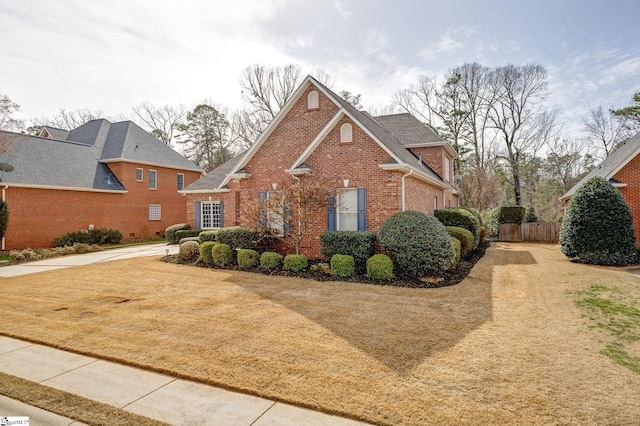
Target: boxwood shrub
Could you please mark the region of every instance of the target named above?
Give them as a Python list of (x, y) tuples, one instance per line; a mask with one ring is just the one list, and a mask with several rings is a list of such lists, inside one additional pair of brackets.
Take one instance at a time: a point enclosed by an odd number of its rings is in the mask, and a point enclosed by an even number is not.
[(284, 261), (283, 266), (285, 270), (290, 270), (296, 272), (298, 272), (304, 269), (308, 266), (308, 260), (306, 256), (302, 255), (293, 254), (289, 254), (284, 257)]
[(283, 257), (281, 254), (273, 252), (264, 252), (260, 257), (260, 267), (268, 269), (276, 269), (281, 267), (283, 263)]
[(466, 229), (461, 227), (451, 226), (446, 226), (446, 230), (450, 236), (456, 238), (460, 244), (460, 256), (464, 258), (468, 254), (472, 251), (474, 238), (472, 233)]
[(562, 223), (559, 241), (562, 253), (568, 257), (583, 263), (609, 265), (624, 265), (636, 262), (636, 238), (630, 210), (622, 195), (606, 179), (599, 177), (593, 177), (580, 187), (570, 201)]
[(320, 251), (322, 256), (329, 258), (336, 254), (348, 255), (353, 256), (356, 262), (363, 264), (375, 253), (375, 249), (376, 233), (369, 231), (327, 231), (320, 235), (321, 246)]
[(241, 249), (250, 249), (258, 251), (264, 251), (265, 247), (268, 247), (271, 239), (269, 233), (261, 228), (251, 227), (239, 227), (234, 227), (222, 228), (217, 231), (216, 240), (221, 243), (229, 245), (232, 250)]
[(175, 232), (175, 238), (179, 241), (184, 238), (200, 237), (199, 236), (201, 230), (195, 229), (191, 229), (187, 230), (179, 230)]
[(179, 244), (182, 245), (184, 242), (189, 241), (195, 241), (199, 243), (200, 243), (199, 238), (197, 237), (184, 237), (186, 238), (182, 238), (179, 240)]
[(249, 249), (239, 249), (237, 252), (237, 263), (239, 268), (244, 269), (249, 269), (257, 267), (260, 263), (260, 255), (257, 251)]
[(443, 209), (437, 209), (433, 212), (435, 217), (446, 226), (455, 226), (464, 228), (470, 231), (473, 235), (473, 249), (477, 248), (479, 244), (479, 232), (480, 224), (477, 218), (467, 210), (463, 208), (445, 208)]
[(520, 224), (524, 223), (526, 216), (526, 208), (523, 206), (503, 206), (499, 207), (498, 222), (499, 225), (504, 224)]
[(393, 267), (393, 261), (387, 255), (383, 254), (375, 254), (367, 260), (366, 265), (367, 273), (367, 277), (371, 279), (380, 280), (390, 280), (394, 278)]
[(330, 260), (330, 265), (332, 274), (341, 277), (352, 277), (355, 273), (355, 260), (353, 256), (349, 255), (338, 254), (334, 254)]
[(209, 264), (213, 262), (212, 253), (212, 248), (218, 243), (210, 241), (206, 241), (200, 244), (200, 257), (202, 261)]
[(191, 229), (190, 225), (185, 223), (175, 224), (170, 226), (165, 229), (165, 238), (169, 244), (178, 244), (179, 238), (176, 237), (175, 232), (181, 230), (186, 230)]
[(179, 250), (179, 256), (181, 260), (191, 262), (197, 260), (200, 253), (199, 243), (195, 241), (187, 241), (180, 245)]
[(199, 239), (201, 243), (206, 242), (213, 242), (217, 241), (216, 237), (218, 232), (217, 230), (204, 230), (199, 233)]
[(98, 245), (105, 244), (118, 244), (122, 240), (123, 235), (120, 231), (113, 229), (100, 228), (87, 231), (71, 232), (56, 239), (55, 247), (73, 246), (76, 243), (91, 244), (89, 245), (98, 244)]
[(450, 269), (455, 269), (459, 263), (459, 262), (461, 258), (461, 244), (460, 240), (453, 236), (451, 236), (451, 239), (453, 243), (456, 255), (454, 263), (451, 267)]
[(224, 267), (233, 264), (234, 258), (234, 254), (232, 250), (229, 245), (223, 243), (219, 243), (212, 247), (212, 260), (215, 265)]
[(415, 211), (405, 211), (396, 214), (387, 220), (382, 226), (378, 234), (378, 240), (387, 253), (391, 255), (400, 270), (416, 278), (424, 275), (441, 273), (450, 268), (455, 259), (455, 252), (453, 244), (443, 224), (434, 217)]

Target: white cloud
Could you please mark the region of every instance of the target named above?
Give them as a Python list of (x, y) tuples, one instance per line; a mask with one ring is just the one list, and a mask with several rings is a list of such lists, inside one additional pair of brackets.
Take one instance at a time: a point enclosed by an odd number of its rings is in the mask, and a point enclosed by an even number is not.
[(463, 27), (452, 31), (448, 31), (439, 37), (438, 41), (424, 48), (419, 52), (419, 56), (426, 60), (433, 60), (443, 55), (451, 54), (463, 50), (466, 44), (462, 41), (467, 39), (475, 32), (475, 28)]
[(344, 19), (348, 19), (352, 17), (353, 13), (345, 7), (343, 1), (341, 0), (334, 0), (333, 3), (333, 7), (338, 13), (340, 17)]

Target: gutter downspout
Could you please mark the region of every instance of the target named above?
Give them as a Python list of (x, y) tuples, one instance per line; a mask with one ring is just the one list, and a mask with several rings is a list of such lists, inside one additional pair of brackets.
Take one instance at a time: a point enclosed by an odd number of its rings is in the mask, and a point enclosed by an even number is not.
[[(3, 186), (2, 193), (2, 201), (5, 202), (6, 200), (6, 191), (9, 186), (10, 185), (6, 184)], [(1, 250), (4, 251), (5, 249), (5, 236), (3, 235), (1, 243)]]
[(409, 172), (403, 175), (402, 176), (402, 211), (405, 211), (405, 177), (411, 176), (413, 173), (413, 169), (410, 169)]

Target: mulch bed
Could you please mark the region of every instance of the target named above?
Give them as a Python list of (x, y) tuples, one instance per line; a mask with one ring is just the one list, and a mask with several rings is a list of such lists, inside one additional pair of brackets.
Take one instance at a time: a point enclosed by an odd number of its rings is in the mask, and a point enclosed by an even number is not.
[[(320, 260), (309, 260), (309, 267), (299, 272), (288, 271), (280, 269), (272, 270), (263, 268), (243, 269), (241, 271), (260, 273), (267, 275), (293, 277), (312, 279), (318, 281), (336, 281), (355, 282), (379, 285), (413, 288), (439, 288), (458, 284), (467, 276), (473, 267), (484, 255), (490, 244), (487, 240), (466, 259), (461, 259), (456, 269), (447, 271), (442, 275), (425, 277), (418, 279), (396, 271), (396, 280), (374, 280), (367, 278), (365, 269), (359, 268), (353, 277), (346, 278), (319, 271), (312, 270), (311, 265), (324, 262)], [(162, 257), (162, 261), (169, 263), (182, 264), (214, 269), (241, 270), (236, 266), (225, 268), (202, 262), (184, 262), (177, 254)]]

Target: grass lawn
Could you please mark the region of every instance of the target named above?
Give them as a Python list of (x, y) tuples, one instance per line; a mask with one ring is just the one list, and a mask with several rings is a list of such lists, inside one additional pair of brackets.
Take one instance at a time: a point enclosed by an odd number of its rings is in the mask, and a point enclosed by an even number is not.
[[(438, 289), (415, 289), (340, 282), (324, 282), (231, 271), (214, 270), (164, 263), (153, 257), (109, 262), (0, 280), (4, 312), (0, 333), (304, 406), (380, 424), (636, 424), (640, 416), (640, 373), (613, 360), (606, 353), (608, 331), (591, 327), (593, 322), (578, 301), (595, 285), (619, 288), (626, 296), (615, 303), (638, 309), (640, 278), (622, 270), (573, 264), (562, 257), (556, 245), (494, 243), (462, 284)], [(640, 356), (637, 341), (623, 341), (624, 351), (629, 357)]]

